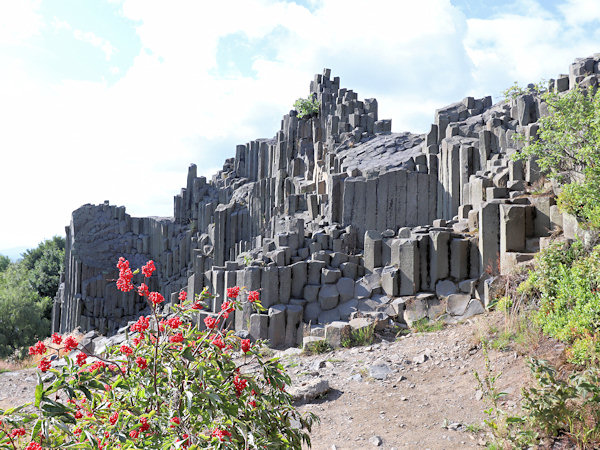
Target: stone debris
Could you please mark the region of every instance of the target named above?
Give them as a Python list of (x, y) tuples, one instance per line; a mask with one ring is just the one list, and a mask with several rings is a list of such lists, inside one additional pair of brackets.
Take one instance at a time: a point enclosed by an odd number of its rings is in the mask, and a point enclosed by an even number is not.
[(369, 439), (369, 443), (373, 446), (378, 447), (382, 445), (383, 444), (383, 440), (378, 436), (373, 436)]
[(377, 380), (386, 380), (391, 373), (393, 372), (387, 364), (376, 364), (369, 367), (369, 376)]
[[(273, 139), (257, 139), (236, 146), (235, 153), (211, 179), (199, 176), (196, 164), (189, 166), (185, 185), (174, 199), (173, 217), (131, 217), (123, 206), (86, 204), (74, 211), (66, 232), (65, 271), (53, 306), (52, 332), (68, 333), (78, 327), (84, 333), (94, 331), (103, 336), (114, 336), (150, 309), (136, 292), (122, 293), (115, 288), (116, 262), (122, 255), (136, 268), (153, 259), (158, 271), (149, 281), (149, 290), (159, 290), (169, 303), (176, 303), (182, 289), (192, 299), (205, 289), (212, 294), (207, 311), (199, 312), (198, 323), (207, 315), (220, 311), (228, 287), (242, 286), (259, 293), (266, 313), (255, 313), (247, 306), (230, 317), (230, 328), (252, 339), (268, 339), (272, 347), (298, 347), (311, 335), (324, 337), (331, 346), (339, 346), (347, 334), (360, 329), (348, 323), (362, 318), (379, 330), (391, 326), (408, 327), (418, 320), (457, 322), (484, 312), (494, 288), (494, 278), (529, 262), (552, 231), (562, 227), (568, 239), (580, 232), (571, 217), (559, 211), (552, 196), (528, 196), (542, 175), (535, 161), (513, 161), (510, 156), (524, 144), (515, 135), (535, 136), (539, 119), (548, 113), (545, 103), (534, 91), (492, 105), (492, 97), (468, 98), (436, 110), (429, 131), (423, 135), (391, 132), (391, 120), (379, 118), (376, 99), (361, 99), (327, 69), (310, 83), (310, 95), (321, 104), (315, 117), (299, 118), (295, 110), (285, 115)], [(561, 92), (581, 83), (597, 83), (600, 55), (574, 61), (569, 74), (553, 81), (553, 88)], [(100, 350), (112, 341), (90, 337), (88, 344)], [(141, 283), (141, 274), (133, 282)]]
[(309, 402), (326, 394), (330, 390), (329, 383), (326, 379), (316, 378), (309, 380), (301, 383), (301, 384), (292, 386), (288, 390), (294, 401), (299, 402)]

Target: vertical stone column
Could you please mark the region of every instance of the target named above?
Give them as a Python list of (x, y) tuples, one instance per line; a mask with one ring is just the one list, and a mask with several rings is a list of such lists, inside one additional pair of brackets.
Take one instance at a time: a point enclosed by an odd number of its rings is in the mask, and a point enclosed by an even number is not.
[(261, 284), (261, 303), (266, 308), (278, 303), (279, 289), (279, 284), (278, 267), (274, 265), (265, 267), (262, 269)]
[(479, 241), (480, 263), (480, 273), (487, 272), (491, 274), (497, 274), (499, 270), (500, 248), (500, 209), (499, 211), (500, 204), (494, 201), (483, 203), (479, 212)]
[(469, 252), (469, 241), (466, 239), (453, 238), (450, 242), (450, 275), (457, 281), (459, 281), (468, 278), (469, 272), (468, 262)]
[(399, 245), (399, 295), (413, 295), (420, 289), (420, 256), (417, 241), (413, 239), (402, 239)]
[[(380, 175), (377, 182), (376, 203), (376, 209), (377, 213), (376, 220), (376, 229), (379, 231), (384, 231), (389, 228), (388, 221), (388, 208), (389, 184), (390, 176), (387, 172)], [(393, 191), (390, 195), (394, 195)]]
[(407, 172), (406, 193), (406, 226), (413, 227), (418, 225), (418, 172)]
[[(365, 224), (367, 230), (373, 230), (377, 229), (377, 204), (378, 206), (377, 198), (378, 180), (374, 177), (367, 178), (366, 193)], [(331, 201), (335, 202), (335, 199), (332, 198)], [(378, 231), (384, 231), (383, 229)]]
[(365, 232), (364, 243), (364, 263), (366, 271), (372, 272), (377, 267), (381, 267), (382, 255), (382, 238), (381, 234), (375, 230), (369, 230)]
[[(261, 287), (261, 270), (259, 267), (251, 266), (238, 271), (237, 281), (249, 291), (260, 291)], [(260, 314), (252, 314), (252, 310), (250, 305), (246, 305), (242, 311), (236, 310), (235, 313), (235, 328), (237, 331), (242, 330), (252, 330), (251, 316), (260, 316), (267, 317)], [(255, 339), (260, 338), (266, 338), (267, 334), (266, 330), (267, 324), (266, 320), (259, 317), (255, 319), (255, 324), (258, 328), (254, 328), (255, 334), (252, 335)], [(263, 323), (264, 329), (260, 328)]]
[(504, 205), (500, 205), (500, 267), (501, 273), (505, 273), (512, 268), (512, 263), (507, 259), (506, 252), (524, 252), (526, 245), (525, 220), (525, 215), (528, 205)]
[(449, 271), (449, 245), (450, 233), (445, 231), (431, 231), (429, 235), (430, 237), (430, 290), (434, 292), (437, 281), (448, 277)]
[(429, 188), (429, 180), (430, 176), (426, 173), (416, 173), (417, 177), (417, 225), (426, 225), (430, 223), (429, 218), (429, 209), (430, 207), (429, 202), (431, 201), (430, 197)]

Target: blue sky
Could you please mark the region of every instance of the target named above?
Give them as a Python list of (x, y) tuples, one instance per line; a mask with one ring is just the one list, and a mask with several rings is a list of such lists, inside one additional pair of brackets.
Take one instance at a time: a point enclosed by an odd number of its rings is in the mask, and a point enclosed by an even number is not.
[(433, 118), (433, 110), (469, 95), (495, 97), (514, 81), (525, 83), (567, 72), (571, 60), (600, 51), (600, 1), (586, 0), (496, 2), (489, 0), (373, 0), (367, 3), (357, 0), (294, 1), (272, 0), (199, 1), (103, 0), (24, 0), (0, 3), (0, 163), (0, 253), (13, 255), (65, 230), (71, 211), (83, 204), (107, 201), (125, 206), (132, 215), (171, 215), (173, 198), (184, 184), (188, 165), (195, 162), (203, 175), (213, 174), (234, 151), (235, 145), (255, 138), (273, 136), (296, 98), (307, 95), (310, 80), (326, 66), (362, 98), (377, 97), (382, 118), (392, 118), (393, 130), (423, 132)]

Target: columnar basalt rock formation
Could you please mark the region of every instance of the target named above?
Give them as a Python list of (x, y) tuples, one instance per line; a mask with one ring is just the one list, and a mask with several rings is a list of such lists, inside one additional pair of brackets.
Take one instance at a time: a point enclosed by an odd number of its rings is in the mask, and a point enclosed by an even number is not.
[[(316, 117), (299, 118), (294, 110), (284, 117), (274, 139), (258, 139), (236, 147), (235, 154), (211, 180), (197, 176), (197, 166), (190, 165), (186, 185), (174, 199), (173, 218), (130, 218), (123, 207), (86, 205), (74, 211), (67, 235), (65, 275), (53, 307), (53, 330), (65, 332), (77, 327), (112, 334), (147, 308), (136, 294), (118, 292), (114, 286), (117, 258), (124, 255), (136, 267), (153, 258), (158, 274), (153, 286), (175, 303), (178, 291), (185, 288), (191, 297), (207, 288), (214, 296), (209, 314), (219, 311), (227, 287), (241, 285), (260, 292), (267, 314), (237, 311), (232, 322), (237, 331), (247, 331), (252, 338), (268, 338), (274, 346), (297, 345), (308, 332), (335, 341), (345, 328), (373, 322), (384, 327), (390, 319), (409, 324), (422, 318), (456, 321), (484, 311), (487, 278), (530, 260), (539, 247), (539, 240), (564, 222), (552, 198), (526, 195), (541, 176), (534, 161), (520, 162), (509, 158), (523, 144), (514, 135), (536, 136), (539, 118), (548, 113), (545, 103), (534, 91), (493, 105), (491, 97), (465, 99), (436, 111), (428, 134), (391, 133), (391, 120), (379, 120), (376, 99), (359, 100), (355, 92), (340, 87), (340, 80), (327, 69), (310, 83), (310, 94), (321, 103)], [(560, 93), (575, 85), (596, 86), (600, 56), (576, 60), (569, 72), (550, 83)]]

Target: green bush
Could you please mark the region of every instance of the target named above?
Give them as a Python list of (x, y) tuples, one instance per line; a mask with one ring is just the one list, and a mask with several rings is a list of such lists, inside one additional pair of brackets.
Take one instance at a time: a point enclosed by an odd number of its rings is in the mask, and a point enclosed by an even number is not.
[(52, 304), (52, 300), (58, 289), (60, 274), (63, 268), (65, 240), (61, 237), (56, 236), (39, 244), (36, 248), (27, 250), (22, 256), (21, 260), (15, 263), (11, 263), (8, 257), (0, 255), (0, 358), (11, 356), (24, 357), (22, 349), (30, 345), (37, 339), (43, 338), (49, 335)]
[(0, 253), (0, 272), (2, 272), (10, 265), (11, 261), (9, 257), (4, 255), (1, 255)]
[(600, 332), (600, 245), (587, 252), (579, 241), (570, 246), (563, 244), (555, 244), (538, 254), (536, 268), (531, 273), (525, 287), (522, 287), (522, 291), (528, 290), (539, 297), (539, 308), (536, 318), (544, 333), (572, 345), (569, 355), (571, 362), (580, 364), (593, 362), (597, 356), (597, 340), (595, 336)]
[(444, 322), (440, 320), (436, 321), (432, 321), (426, 317), (416, 321), (411, 325), (411, 329), (415, 332), (424, 333), (440, 331), (444, 328), (445, 324)]
[(304, 99), (300, 98), (296, 100), (293, 106), (298, 113), (298, 118), (306, 118), (315, 117), (319, 114), (320, 103), (316, 99), (309, 96), (308, 98)]
[(589, 369), (581, 373), (574, 373), (568, 379), (563, 380), (558, 377), (555, 369), (543, 361), (531, 359), (528, 364), (537, 383), (534, 387), (523, 389), (523, 408), (527, 413), (527, 419), (531, 428), (539, 430), (549, 436), (556, 436), (563, 432), (571, 437), (577, 444), (577, 448), (597, 448), (600, 443), (600, 372), (596, 369)]
[[(33, 407), (0, 412), (0, 448), (24, 448), (32, 450), (46, 448), (111, 449), (250, 449), (279, 448), (300, 449), (304, 444), (310, 447), (309, 430), (318, 418), (312, 413), (300, 414), (292, 403), (292, 395), (285, 390), (291, 380), (277, 358), (265, 359), (260, 353), (261, 340), (254, 344), (248, 339), (241, 339), (228, 329), (229, 315), (248, 306), (263, 312), (257, 291), (248, 292), (247, 300), (239, 300), (240, 287), (227, 288), (228, 301), (223, 302), (220, 313), (205, 315), (201, 330), (199, 310), (205, 308), (210, 297), (206, 289), (194, 299), (187, 300), (185, 290), (178, 295), (181, 303), (163, 307), (164, 297), (157, 292), (150, 292), (146, 284), (155, 268), (150, 262), (142, 268), (146, 283), (132, 285), (134, 273), (122, 257), (117, 288), (124, 292), (135, 290), (146, 299), (152, 312), (131, 325), (125, 341), (110, 347), (102, 354), (93, 354), (70, 337), (52, 335), (52, 344), (36, 343), (29, 353), (43, 356), (37, 368), (53, 376), (38, 377)], [(64, 357), (65, 364), (52, 367), (51, 356)]]

